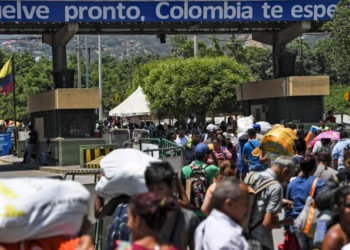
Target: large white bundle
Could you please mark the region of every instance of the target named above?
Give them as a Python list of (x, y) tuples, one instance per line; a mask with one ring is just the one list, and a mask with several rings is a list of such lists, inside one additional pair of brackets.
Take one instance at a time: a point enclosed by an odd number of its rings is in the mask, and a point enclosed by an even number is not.
[(119, 196), (121, 194), (125, 194), (132, 196), (140, 193), (147, 192), (144, 176), (144, 172), (151, 162), (159, 162), (161, 161), (148, 155), (136, 149), (119, 149), (113, 151), (103, 158), (100, 164), (103, 176), (97, 184), (95, 189), (100, 196), (106, 198), (111, 198)]
[(213, 124), (209, 124), (206, 129), (208, 130), (206, 131), (210, 131), (208, 132), (213, 131), (214, 131), (218, 129), (218, 127), (217, 126)]
[(14, 243), (31, 239), (38, 239), (56, 236), (62, 236), (75, 237), (81, 229), (84, 217), (88, 214), (90, 194), (84, 186), (76, 182), (68, 181), (62, 181), (51, 179), (27, 178), (16, 178), (14, 179), (0, 179), (0, 243)]
[(253, 128), (253, 121), (254, 119), (252, 115), (248, 117), (242, 117), (237, 120), (237, 122), (238, 132), (242, 132), (243, 133), (247, 132), (247, 130)]
[(259, 124), (261, 128), (261, 134), (264, 135), (272, 129), (272, 128), (271, 124), (265, 121), (260, 121), (256, 123)]

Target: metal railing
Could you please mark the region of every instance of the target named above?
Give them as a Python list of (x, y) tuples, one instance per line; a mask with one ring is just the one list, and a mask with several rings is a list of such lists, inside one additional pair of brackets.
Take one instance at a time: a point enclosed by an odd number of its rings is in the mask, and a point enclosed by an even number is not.
[(113, 144), (117, 146), (118, 148), (122, 148), (124, 142), (129, 140), (131, 139), (130, 135), (130, 131), (127, 129), (111, 129), (106, 132), (102, 134), (102, 136), (105, 140), (107, 144)]
[(73, 172), (75, 171), (69, 172), (69, 171), (64, 174), (63, 179), (63, 180), (67, 180), (68, 175), (69, 176), (73, 176), (72, 177), (71, 181), (72, 180), (74, 181), (75, 180), (75, 176), (78, 175), (82, 176), (85, 175), (94, 175), (94, 184), (98, 183), (97, 182), (97, 177), (101, 172), (101, 170), (99, 169), (86, 169), (87, 172)]

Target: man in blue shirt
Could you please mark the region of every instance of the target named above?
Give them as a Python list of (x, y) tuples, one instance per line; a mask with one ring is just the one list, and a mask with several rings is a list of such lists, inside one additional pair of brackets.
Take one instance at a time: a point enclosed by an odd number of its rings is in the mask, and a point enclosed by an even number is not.
[(261, 167), (259, 159), (259, 156), (253, 156), (252, 154), (253, 150), (259, 146), (260, 145), (260, 141), (256, 139), (256, 131), (253, 129), (249, 129), (247, 132), (249, 138), (248, 142), (245, 143), (243, 150), (243, 159), (245, 163), (245, 164), (249, 165), (249, 171), (262, 171), (265, 170)]
[(333, 164), (333, 168), (339, 171), (345, 170), (344, 169), (343, 161), (344, 157), (344, 149), (347, 148), (348, 145), (350, 145), (350, 141), (348, 137), (348, 133), (344, 130), (343, 129), (340, 133), (340, 139), (336, 145), (334, 147), (332, 153)]

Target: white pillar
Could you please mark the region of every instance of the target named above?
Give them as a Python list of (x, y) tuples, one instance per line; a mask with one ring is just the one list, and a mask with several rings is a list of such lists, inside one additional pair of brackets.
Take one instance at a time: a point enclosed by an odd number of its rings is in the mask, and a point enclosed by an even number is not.
[(85, 35), (85, 45), (86, 61), (86, 88), (89, 88), (89, 55), (87, 41), (87, 35)]
[(77, 35), (77, 71), (78, 79), (78, 83), (77, 87), (80, 88), (81, 88), (81, 62), (80, 45), (80, 37), (81, 36)]
[(100, 101), (99, 118), (99, 119), (101, 122), (103, 118), (103, 114), (102, 97), (102, 66), (101, 53), (102, 55), (101, 46), (101, 37), (102, 36), (98, 35), (98, 49), (99, 53), (98, 57), (99, 75), (99, 85)]
[(198, 42), (197, 37), (195, 34), (193, 38), (194, 40), (194, 57), (197, 57), (198, 55)]

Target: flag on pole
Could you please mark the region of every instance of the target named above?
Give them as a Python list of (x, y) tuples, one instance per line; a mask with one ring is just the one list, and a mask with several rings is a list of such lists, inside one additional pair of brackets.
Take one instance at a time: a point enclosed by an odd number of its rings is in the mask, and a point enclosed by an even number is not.
[(8, 60), (3, 67), (0, 72), (0, 86), (1, 90), (0, 91), (3, 95), (7, 95), (8, 94), (14, 90), (13, 72), (12, 65), (12, 58)]

